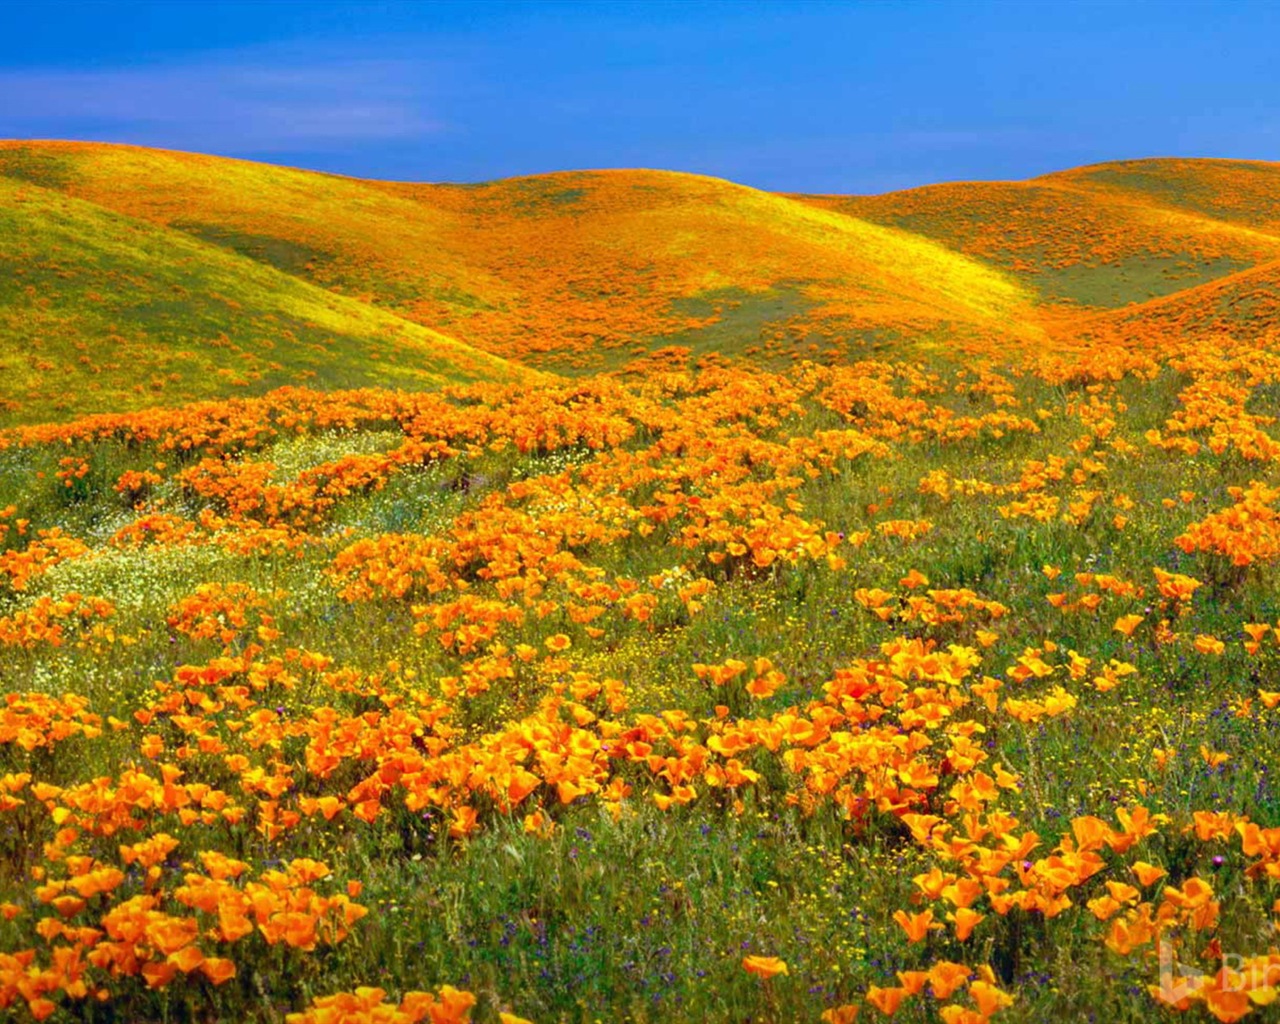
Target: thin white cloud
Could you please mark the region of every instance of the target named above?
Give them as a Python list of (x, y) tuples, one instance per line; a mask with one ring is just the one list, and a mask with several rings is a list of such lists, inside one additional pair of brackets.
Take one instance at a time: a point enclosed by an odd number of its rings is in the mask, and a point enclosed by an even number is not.
[(141, 66), (90, 71), (34, 70), (0, 71), (0, 135), (110, 139), (174, 148), (226, 152), (282, 152), (313, 147), (324, 148), (353, 143), (413, 139), (442, 131), (443, 125), (429, 113), (427, 77), (422, 63), (400, 58), (274, 52), (266, 49), (205, 56), (188, 64)]

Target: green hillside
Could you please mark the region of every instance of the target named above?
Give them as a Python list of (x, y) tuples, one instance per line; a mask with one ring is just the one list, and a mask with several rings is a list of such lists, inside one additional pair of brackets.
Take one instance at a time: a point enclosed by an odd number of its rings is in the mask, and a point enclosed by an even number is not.
[(5, 379), (2, 422), (127, 409), (226, 395), (257, 393), (289, 383), (332, 388), (374, 384), (420, 388), (456, 381), (517, 378), (527, 371), (371, 305), (326, 290), (220, 246), (103, 209), (99, 206), (11, 177), (0, 177), (0, 365)]

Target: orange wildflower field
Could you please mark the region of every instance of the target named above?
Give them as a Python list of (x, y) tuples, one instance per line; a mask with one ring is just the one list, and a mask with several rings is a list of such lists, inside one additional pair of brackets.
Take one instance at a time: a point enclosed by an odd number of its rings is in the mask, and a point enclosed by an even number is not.
[(1220, 161), (1149, 161), (1084, 168), (1027, 182), (947, 185), (878, 197), (779, 196), (688, 174), (595, 171), (465, 186), (379, 183), (130, 147), (0, 143), (0, 878), (0, 1011), (12, 1020), (341, 1022), (678, 1020), (1027, 1022), (1274, 1019), (1280, 985), (1280, 547), (1280, 166)]

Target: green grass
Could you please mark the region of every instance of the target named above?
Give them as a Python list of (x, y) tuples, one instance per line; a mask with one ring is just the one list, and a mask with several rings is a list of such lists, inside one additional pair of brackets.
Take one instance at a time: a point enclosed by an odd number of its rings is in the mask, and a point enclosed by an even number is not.
[(74, 165), (72, 161), (57, 153), (35, 149), (0, 149), (0, 176), (52, 189), (63, 189), (74, 179)]
[(1249, 268), (1250, 262), (1225, 258), (1213, 260), (1199, 260), (1182, 256), (1132, 257), (1115, 264), (1077, 265), (1061, 268), (1048, 267), (1040, 270), (1033, 279), (1044, 298), (1055, 301), (1069, 301), (1092, 307), (1112, 309), (1132, 303), (1140, 303), (1204, 284)]
[(1202, 161), (1174, 161), (1155, 160), (1122, 162), (1084, 168), (1068, 173), (1088, 181), (1122, 188), (1135, 193), (1144, 194), (1169, 207), (1187, 209), (1224, 220), (1259, 226), (1275, 223), (1274, 211), (1257, 201), (1264, 196), (1273, 195), (1280, 184), (1280, 169), (1273, 163), (1224, 160)]
[(716, 317), (715, 322), (705, 327), (680, 332), (662, 339), (663, 343), (689, 347), (695, 358), (714, 352), (733, 357), (742, 357), (750, 349), (757, 348), (788, 320), (800, 317), (818, 304), (805, 295), (801, 283), (777, 285), (763, 292), (751, 292), (738, 288), (726, 288), (671, 303), (678, 314), (699, 318)]

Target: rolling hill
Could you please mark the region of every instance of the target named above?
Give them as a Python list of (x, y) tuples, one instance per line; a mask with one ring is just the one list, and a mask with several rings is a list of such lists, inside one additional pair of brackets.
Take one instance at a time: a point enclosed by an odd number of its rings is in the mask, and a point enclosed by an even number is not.
[(1135, 198), (1141, 197), (1164, 208), (1184, 210), (1220, 221), (1280, 234), (1280, 164), (1255, 161), (1187, 159), (1161, 159), (1112, 162), (1082, 167), (1049, 175), (1038, 180), (1082, 189), (1096, 195), (1124, 195)]
[(568, 173), (469, 186), (370, 182), (208, 157), (115, 146), (34, 143), (0, 149), (0, 170), (124, 214), (222, 246), (334, 291), (367, 301), (496, 354), (570, 372), (597, 369), (673, 340), (699, 351), (850, 337), (882, 341), (931, 336), (977, 338), (1024, 334), (1030, 295), (1006, 275), (921, 237), (715, 179), (654, 170)]
[(570, 375), (615, 370), (654, 350), (681, 345), (694, 357), (740, 358), (775, 366), (806, 357), (833, 363), (911, 351), (1009, 359), (1106, 343), (1134, 349), (1216, 333), (1265, 333), (1277, 324), (1264, 282), (1280, 255), (1280, 168), (1270, 164), (1203, 160), (1155, 160), (1096, 165), (1021, 182), (951, 183), (877, 196), (777, 195), (694, 174), (638, 170), (571, 172), (468, 185), (375, 182), (201, 155), (102, 144), (0, 142), (0, 263), (11, 268), (0, 284), (0, 358), (11, 384), (3, 397), (8, 421), (268, 389), (281, 384), (416, 386), (550, 371)]
[[(1233, 193), (1227, 182), (1236, 172), (1213, 161), (1143, 161), (1148, 177), (1108, 177), (1106, 166), (1021, 182), (943, 184), (878, 196), (803, 196), (806, 202), (881, 224), (917, 232), (1006, 271), (1037, 292), (1041, 304), (1107, 309), (1160, 297), (1214, 280), (1280, 257), (1280, 201), (1280, 170), (1273, 170), (1269, 192), (1250, 169), (1247, 187)], [(1228, 202), (1190, 201), (1196, 181), (1215, 181), (1214, 194), (1238, 196), (1231, 216), (1221, 216)], [(1166, 164), (1191, 165), (1180, 177), (1164, 171)], [(1166, 182), (1164, 191), (1136, 183), (1153, 180)]]
[(263, 390), (299, 382), (328, 388), (381, 384), (418, 388), (472, 380), (514, 380), (532, 375), (527, 370), (359, 300), (329, 291), (266, 264), (179, 231), (168, 230), (50, 189), (0, 175), (0, 366), (5, 382), (0, 409), (9, 419), (55, 418)]

